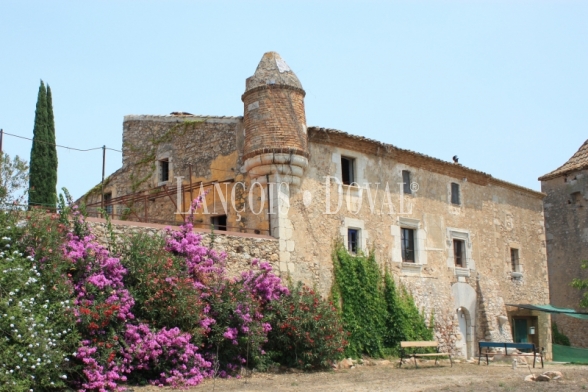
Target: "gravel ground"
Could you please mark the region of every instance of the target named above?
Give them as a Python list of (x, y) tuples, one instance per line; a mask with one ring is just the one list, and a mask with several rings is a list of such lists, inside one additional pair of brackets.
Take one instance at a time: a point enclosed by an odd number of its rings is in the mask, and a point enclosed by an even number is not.
[[(550, 370), (557, 370), (563, 373), (562, 380), (546, 382), (524, 382), (524, 377), (530, 373), (527, 367), (520, 366), (514, 370), (510, 365), (494, 363), (489, 366), (464, 363), (456, 364), (451, 368), (448, 363), (437, 367), (432, 362), (421, 364), (418, 369), (409, 366), (399, 369), (392, 363), (373, 366), (358, 366), (353, 369), (310, 373), (255, 373), (251, 376), (238, 379), (228, 379), (208, 380), (197, 387), (193, 387), (188, 391), (345, 391), (461, 391), (581, 391), (588, 390), (588, 366), (549, 364), (543, 368), (530, 369), (534, 375)], [(169, 389), (149, 386), (131, 388), (136, 392), (155, 392)]]

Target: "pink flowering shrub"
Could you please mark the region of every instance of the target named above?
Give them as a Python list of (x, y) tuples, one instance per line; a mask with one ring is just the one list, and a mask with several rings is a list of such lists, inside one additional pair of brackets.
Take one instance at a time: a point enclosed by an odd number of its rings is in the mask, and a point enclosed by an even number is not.
[(192, 333), (194, 342), (198, 343), (204, 329), (206, 329), (208, 321), (204, 315), (203, 302), (200, 297), (200, 290), (196, 289), (194, 280), (190, 275), (184, 258), (175, 256), (166, 250), (166, 238), (161, 236), (150, 236), (146, 234), (138, 234), (127, 240), (121, 261), (128, 270), (127, 274), (124, 279), (125, 285), (136, 300), (133, 310), (136, 318), (156, 328), (171, 327), (178, 327), (183, 331)]
[[(0, 347), (7, 353), (0, 380), (14, 390), (29, 389), (75, 388), (79, 391), (110, 391), (123, 390), (126, 383), (149, 383), (160, 386), (185, 387), (197, 385), (206, 377), (238, 377), (240, 368), (264, 367), (269, 357), (265, 351), (270, 346), (273, 353), (280, 348), (275, 344), (276, 326), (283, 326), (283, 316), (277, 317), (275, 311), (291, 294), (273, 272), (270, 264), (253, 260), (250, 269), (236, 278), (228, 278), (225, 273), (225, 254), (203, 245), (201, 236), (193, 232), (191, 223), (187, 222), (177, 231), (168, 230), (163, 236), (136, 235), (113, 247), (115, 253), (97, 242), (77, 207), (66, 206), (62, 197), (59, 214), (33, 213), (14, 239), (23, 253), (18, 253), (19, 262), (32, 265), (27, 278), (45, 291), (37, 296), (47, 301), (30, 307), (38, 314), (25, 316), (22, 303), (13, 300), (35, 294), (17, 290), (4, 302), (3, 286), (0, 290), (0, 325), (8, 325), (14, 336), (0, 343)], [(8, 354), (14, 354), (55, 350), (55, 370), (46, 371), (33, 365), (40, 377), (30, 374)], [(60, 345), (50, 336), (52, 330), (45, 330), (44, 338), (51, 345), (35, 346), (33, 335), (23, 341), (20, 330), (26, 327), (27, 320), (34, 320), (40, 325), (51, 325), (59, 329)], [(22, 269), (11, 270), (10, 282), (21, 282), (26, 278)], [(317, 358), (329, 350), (315, 353), (313, 363), (328, 363)], [(312, 316), (315, 309), (307, 306), (303, 311)], [(46, 355), (40, 354), (39, 363), (45, 365)], [(12, 263), (15, 256), (11, 255), (4, 263)], [(193, 208), (198, 208), (199, 200), (194, 200)]]
[(153, 384), (159, 386), (169, 385), (173, 387), (197, 386), (204, 378), (210, 375), (211, 363), (205, 360), (198, 351), (198, 347), (191, 343), (192, 337), (189, 333), (182, 333), (179, 328), (164, 329), (154, 332), (145, 324), (138, 325), (128, 325), (124, 334), (125, 341), (127, 345), (123, 352), (123, 372), (128, 373), (133, 373), (133, 378), (139, 380), (143, 379), (152, 380)]
[(224, 262), (226, 255), (201, 245), (201, 236), (193, 233), (191, 223), (186, 223), (180, 231), (167, 231), (166, 248), (176, 256), (185, 259), (187, 271), (193, 280), (195, 289), (200, 293), (200, 298), (204, 303), (203, 318), (200, 324), (203, 329), (203, 345), (207, 358), (214, 362), (221, 377), (235, 375), (240, 368), (245, 365), (252, 367), (256, 365), (264, 353), (263, 346), (267, 341), (267, 334), (272, 327), (265, 321), (263, 312), (265, 304), (288, 294), (288, 289), (282, 285), (280, 278), (274, 275), (271, 267), (268, 263), (253, 261), (251, 270), (245, 272), (237, 279), (228, 279), (225, 275)]

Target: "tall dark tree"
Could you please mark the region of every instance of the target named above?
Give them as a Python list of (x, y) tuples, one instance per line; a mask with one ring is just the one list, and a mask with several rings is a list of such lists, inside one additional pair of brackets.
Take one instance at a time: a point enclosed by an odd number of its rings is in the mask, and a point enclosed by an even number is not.
[(57, 184), (57, 176), (58, 162), (56, 144), (55, 146), (56, 141), (55, 124), (53, 112), (51, 88), (47, 84), (47, 102), (48, 124), (48, 140), (51, 142), (48, 145), (49, 164), (51, 169), (49, 174), (50, 176), (48, 180), (50, 189), (52, 190), (52, 199), (50, 204), (53, 206), (57, 203), (57, 194), (56, 190)]
[(46, 89), (42, 80), (39, 89), (35, 114), (35, 118), (33, 134), (33, 142), (31, 152), (29, 178), (29, 205), (37, 205), (51, 208), (56, 206), (57, 198), (56, 190), (57, 174), (57, 156), (55, 144), (55, 133), (51, 95), (50, 90)]

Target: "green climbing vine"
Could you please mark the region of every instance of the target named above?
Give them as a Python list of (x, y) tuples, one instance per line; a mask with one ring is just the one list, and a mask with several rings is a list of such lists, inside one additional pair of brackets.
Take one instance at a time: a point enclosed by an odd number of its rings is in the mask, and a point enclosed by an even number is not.
[[(89, 197), (95, 194), (100, 194), (102, 190), (102, 183), (98, 183), (83, 196), (83, 200), (87, 203)], [(107, 176), (104, 181), (104, 185), (105, 187), (109, 184), (111, 180), (111, 176)]]
[(340, 313), (344, 328), (349, 334), (349, 344), (345, 352), (346, 356), (359, 357), (364, 354), (374, 357), (398, 354), (400, 341), (409, 340), (433, 340), (433, 314), (430, 318), (428, 325), (424, 312), (419, 311), (412, 296), (404, 286), (398, 288), (387, 269), (383, 275), (375, 259), (375, 252), (370, 252), (370, 256), (349, 254), (342, 243), (337, 243), (333, 254), (334, 274), (335, 279), (332, 288), (332, 298)]
[(564, 333), (560, 332), (555, 322), (552, 322), (552, 342), (553, 344), (557, 344), (565, 346), (571, 346), (571, 343), (569, 339)]

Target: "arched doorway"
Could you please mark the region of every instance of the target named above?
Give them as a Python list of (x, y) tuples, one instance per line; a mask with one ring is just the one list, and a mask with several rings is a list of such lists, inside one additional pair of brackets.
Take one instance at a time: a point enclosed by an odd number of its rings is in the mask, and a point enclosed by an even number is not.
[(475, 355), (475, 321), (477, 297), (476, 291), (468, 284), (464, 282), (458, 282), (452, 285), (452, 290), (456, 312), (456, 316), (459, 324), (459, 335), (456, 341), (456, 347), (464, 358), (473, 358)]
[(473, 338), (471, 335), (471, 317), (469, 311), (465, 307), (461, 307), (457, 309), (457, 313), (459, 328), (460, 335), (456, 341), (456, 348), (460, 349), (461, 355), (465, 358), (469, 358), (473, 356), (473, 352), (472, 347)]

